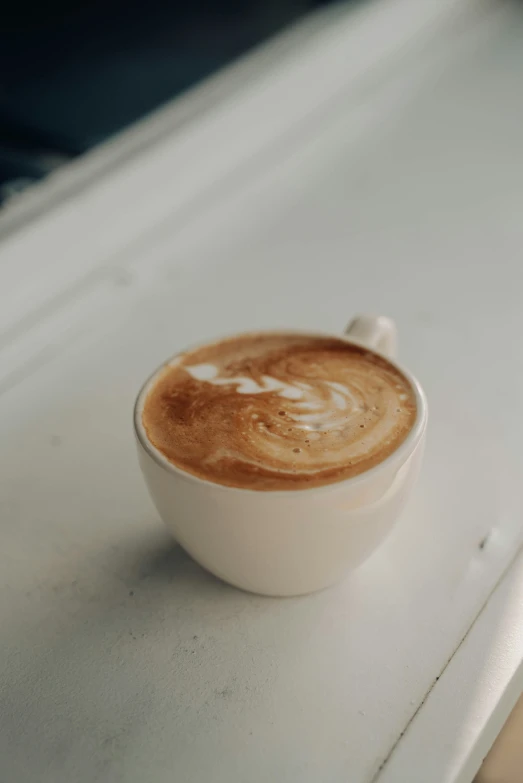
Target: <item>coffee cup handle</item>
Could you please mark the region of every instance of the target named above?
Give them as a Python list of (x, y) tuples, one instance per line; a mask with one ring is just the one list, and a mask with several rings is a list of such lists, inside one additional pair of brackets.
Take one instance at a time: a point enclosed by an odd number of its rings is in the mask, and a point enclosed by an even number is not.
[(396, 357), (397, 353), (397, 331), (395, 323), (389, 318), (384, 316), (363, 315), (359, 315), (352, 320), (346, 328), (345, 333), (349, 338), (392, 359)]

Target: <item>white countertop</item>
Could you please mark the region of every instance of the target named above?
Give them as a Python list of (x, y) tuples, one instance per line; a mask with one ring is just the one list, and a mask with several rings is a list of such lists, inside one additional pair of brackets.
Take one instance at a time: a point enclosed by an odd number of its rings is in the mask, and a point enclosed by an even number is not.
[[(67, 781), (305, 783), (468, 783), (521, 688), (523, 645), (522, 499), (520, 495), (523, 369), (518, 340), (523, 327), (523, 159), (522, 146), (523, 11), (514, 4), (439, 3), (442, 24), (436, 27), (427, 3), (427, 30), (418, 47), (403, 48), (322, 103), (315, 92), (297, 98), (298, 120), (275, 140), (261, 137), (240, 166), (213, 172), (214, 189), (205, 184), (207, 162), (196, 150), (230, 114), (197, 119), (195, 127), (163, 141), (105, 182), (92, 186), (0, 245), (0, 508), (2, 552), (0, 556), (0, 781), (22, 783)], [(186, 343), (242, 329), (276, 326), (339, 330), (356, 310), (388, 313), (399, 322), (401, 358), (423, 382), (431, 407), (430, 437), (420, 486), (396, 530), (375, 556), (340, 587), (311, 597), (276, 601), (243, 594), (207, 575), (172, 544), (151, 506), (137, 468), (131, 426), (132, 399), (146, 373)], [(273, 78), (284, 79), (314, 52), (336, 58), (328, 27)], [(165, 200), (184, 161), (206, 195), (179, 193), (170, 213)], [(128, 187), (137, 169), (163, 171), (157, 190)], [(344, 15), (334, 24), (339, 48), (352, 29)], [(268, 97), (251, 85), (253, 104)], [(228, 111), (242, 111), (240, 95)], [(306, 99), (313, 103), (314, 119), (305, 110)], [(356, 24), (370, 25), (366, 11)], [(372, 9), (380, 20), (385, 4)]]

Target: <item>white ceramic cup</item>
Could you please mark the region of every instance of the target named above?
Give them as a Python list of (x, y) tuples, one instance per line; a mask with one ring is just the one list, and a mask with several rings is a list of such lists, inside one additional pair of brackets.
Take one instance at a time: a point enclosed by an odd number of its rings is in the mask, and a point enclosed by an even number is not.
[(422, 457), (428, 415), (426, 398), (417, 380), (394, 361), (396, 346), (396, 329), (393, 322), (384, 317), (360, 316), (351, 322), (343, 339), (366, 346), (373, 352), (384, 356), (408, 378), (416, 394), (417, 416), (411, 431), (398, 449), (376, 466), (355, 477), (320, 487), (282, 491), (262, 491), (228, 487), (198, 478), (174, 466), (149, 441), (142, 424), (142, 414), (145, 398), (165, 366), (160, 367), (145, 384), (137, 397), (134, 414), (134, 423), (140, 463), (151, 497), (161, 517), (180, 545), (202, 566), (220, 578), (247, 591), (275, 596), (288, 596), (310, 593), (336, 583), (349, 571), (365, 560), (385, 538), (396, 520), (416, 480)]

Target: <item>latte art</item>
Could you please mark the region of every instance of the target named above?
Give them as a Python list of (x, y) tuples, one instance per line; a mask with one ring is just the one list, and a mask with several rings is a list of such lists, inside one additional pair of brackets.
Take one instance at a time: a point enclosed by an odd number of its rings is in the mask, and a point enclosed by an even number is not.
[[(254, 395), (269, 392), (286, 400), (295, 401), (293, 406), (287, 405), (288, 416), (298, 428), (309, 430), (328, 430), (347, 424), (347, 412), (361, 406), (347, 387), (340, 383), (332, 381), (320, 381), (314, 386), (299, 380), (293, 385), (269, 376), (261, 376), (259, 383), (252, 378), (245, 377), (233, 378), (218, 378), (218, 368), (212, 365), (198, 365), (196, 366), (186, 366), (186, 370), (192, 377), (202, 381), (204, 380), (216, 386), (236, 386), (237, 393)], [(343, 415), (336, 416), (336, 411), (343, 411)]]
[(383, 460), (401, 444), (412, 427), (416, 413), (415, 395), (407, 379), (387, 361), (364, 349), (336, 339), (283, 334), (243, 336), (202, 348), (181, 357), (161, 375), (146, 399), (143, 415), (143, 423), (149, 439), (175, 465), (208, 480), (233, 486), (260, 489), (296, 489), (330, 483), (359, 474)]

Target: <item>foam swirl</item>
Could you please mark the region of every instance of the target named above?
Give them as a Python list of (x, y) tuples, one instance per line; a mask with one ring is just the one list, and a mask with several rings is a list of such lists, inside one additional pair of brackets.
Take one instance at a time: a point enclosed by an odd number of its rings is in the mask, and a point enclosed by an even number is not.
[(143, 423), (150, 440), (171, 461), (183, 469), (209, 480), (233, 486), (260, 489), (293, 489), (330, 483), (361, 473), (384, 459), (400, 445), (412, 427), (416, 411), (414, 392), (405, 377), (386, 361), (363, 349), (336, 339), (279, 334), (275, 335), (247, 335), (202, 348), (185, 355), (165, 370), (147, 397), (143, 414)]

